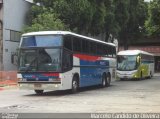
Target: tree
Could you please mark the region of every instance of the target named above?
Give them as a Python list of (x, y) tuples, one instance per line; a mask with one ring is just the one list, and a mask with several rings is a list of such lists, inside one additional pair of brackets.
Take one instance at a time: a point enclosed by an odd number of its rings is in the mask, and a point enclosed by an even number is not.
[[(143, 28), (146, 17), (146, 10), (145, 3), (143, 0), (125, 0), (117, 1), (115, 0), (116, 9), (115, 11), (117, 22), (118, 22), (120, 27), (119, 38), (120, 42), (124, 44), (124, 49), (128, 49), (128, 44), (133, 40), (134, 40), (142, 35), (142, 28)], [(144, 14), (145, 14), (145, 15), (141, 15)]]
[(147, 31), (148, 35), (153, 36), (159, 36), (160, 32), (160, 1), (158, 0), (154, 0), (150, 2), (148, 10), (148, 14), (149, 16), (145, 23), (145, 27)]
[(115, 10), (114, 12), (116, 21), (118, 25), (120, 30), (119, 30), (118, 34), (119, 40), (119, 42), (123, 42), (123, 44), (125, 44), (126, 36), (125, 34), (124, 34), (127, 27), (127, 25), (129, 18), (129, 14), (128, 9), (129, 1), (127, 0), (114, 0)]
[(37, 15), (37, 17), (32, 20), (32, 24), (31, 26), (27, 26), (24, 31), (25, 32), (39, 31), (43, 31), (58, 30), (68, 30), (68, 27), (59, 19), (57, 14), (53, 13), (45, 12), (44, 13)]
[(130, 38), (135, 38), (140, 36), (143, 34), (144, 30), (144, 22), (146, 18), (147, 14), (146, 9), (147, 11), (147, 6), (143, 0), (33, 0), (36, 2), (34, 3), (39, 3), (40, 7), (38, 6), (33, 6), (30, 15), (31, 20), (29, 21), (32, 30), (39, 30), (43, 29), (50, 30), (62, 29), (67, 30), (69, 29), (74, 32), (81, 34), (91, 34), (92, 36), (96, 36), (100, 34), (106, 34), (106, 36), (105, 40), (107, 41), (109, 35), (111, 34), (116, 37), (118, 38), (121, 43), (124, 43), (126, 49), (127, 49), (128, 41), (129, 43), (132, 39)]
[(116, 8), (113, 0), (106, 0), (105, 3), (106, 14), (105, 17), (105, 27), (106, 37), (106, 41), (107, 41), (110, 34), (111, 34), (115, 37), (118, 37), (118, 34), (120, 30), (120, 27), (118, 23), (118, 20), (116, 20), (115, 9), (116, 11), (115, 7)]
[(59, 15), (60, 13), (60, 19), (64, 19), (65, 24), (68, 24), (70, 29), (75, 32), (79, 33), (83, 33), (83, 32), (87, 34), (89, 32), (91, 24), (92, 18), (93, 18), (94, 10), (91, 5), (93, 5), (87, 0), (62, 0), (58, 1), (58, 0), (53, 3), (54, 8), (54, 12), (58, 13)]

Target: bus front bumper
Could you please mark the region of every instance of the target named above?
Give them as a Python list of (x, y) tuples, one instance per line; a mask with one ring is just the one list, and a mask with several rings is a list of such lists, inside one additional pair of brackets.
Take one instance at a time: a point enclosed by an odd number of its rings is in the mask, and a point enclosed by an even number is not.
[(116, 76), (117, 74), (117, 78), (122, 78), (127, 79), (138, 78), (138, 76), (136, 74), (137, 70), (133, 70), (135, 71), (126, 72), (128, 71), (117, 71)]
[(20, 81), (18, 82), (19, 86), (20, 89), (33, 90), (60, 90), (62, 88), (61, 83), (60, 81), (53, 82), (49, 81), (37, 81), (39, 82), (35, 81)]

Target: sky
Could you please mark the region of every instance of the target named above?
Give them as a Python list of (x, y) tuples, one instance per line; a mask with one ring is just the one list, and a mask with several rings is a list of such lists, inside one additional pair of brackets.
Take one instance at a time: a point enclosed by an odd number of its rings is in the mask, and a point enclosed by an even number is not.
[(145, 0), (143, 1), (149, 2), (152, 0)]
[(33, 2), (33, 0), (27, 0), (25, 1)]

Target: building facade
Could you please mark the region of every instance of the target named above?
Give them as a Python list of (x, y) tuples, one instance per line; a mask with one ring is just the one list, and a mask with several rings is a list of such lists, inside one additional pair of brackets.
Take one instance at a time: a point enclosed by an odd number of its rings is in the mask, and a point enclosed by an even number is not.
[(0, 72), (1, 70), (0, 80), (2, 77), (2, 71), (16, 71), (17, 69), (16, 60), (17, 50), (19, 43), (22, 29), (23, 29), (27, 21), (26, 16), (28, 12), (31, 7), (31, 3), (26, 1), (27, 0), (0, 0)]
[(26, 15), (28, 11), (30, 8), (31, 4), (28, 2), (24, 0), (1, 0), (0, 5), (1, 3), (0, 16), (1, 20), (0, 25), (0, 38), (1, 44), (0, 42), (1, 65), (1, 70), (7, 71), (10, 70), (16, 70), (17, 68), (15, 65), (15, 61), (13, 61), (13, 55), (16, 54), (16, 51), (18, 47), (20, 39), (22, 29), (23, 29), (26, 23)]

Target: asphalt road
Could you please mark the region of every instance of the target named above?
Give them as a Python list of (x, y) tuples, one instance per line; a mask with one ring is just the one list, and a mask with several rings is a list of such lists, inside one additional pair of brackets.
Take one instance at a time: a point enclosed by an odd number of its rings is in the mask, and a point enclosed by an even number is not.
[(68, 91), (59, 91), (47, 92), (42, 95), (37, 95), (33, 92), (35, 91), (22, 90), (16, 89), (18, 88), (4, 90), (0, 91), (0, 112), (27, 113), (37, 113), (35, 112), (41, 113), (39, 112), (48, 113), (118, 113), (138, 113), (136, 112), (141, 113), (139, 112), (146, 113), (156, 113), (160, 112), (160, 76), (157, 75), (151, 79), (149, 79), (138, 81), (112, 81), (111, 86), (106, 88), (94, 87), (93, 87), (82, 89), (79, 93), (75, 94), (69, 94)]

